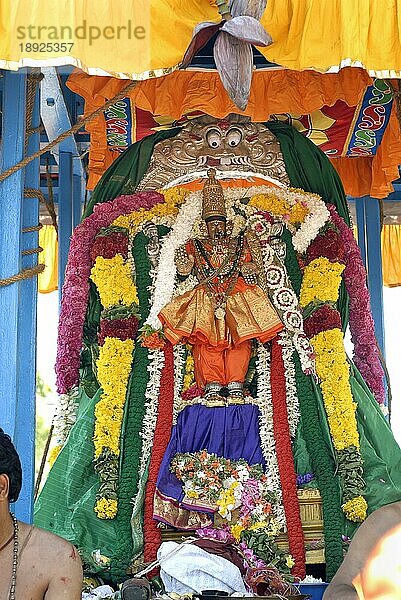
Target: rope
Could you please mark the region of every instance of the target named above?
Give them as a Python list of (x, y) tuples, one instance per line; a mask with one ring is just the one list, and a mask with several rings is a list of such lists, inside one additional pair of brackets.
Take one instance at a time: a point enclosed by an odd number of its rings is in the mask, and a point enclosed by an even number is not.
[(45, 264), (40, 264), (30, 268), (24, 269), (19, 273), (8, 278), (0, 279), (0, 287), (4, 287), (17, 282), (23, 280), (31, 278), (40, 273), (45, 269)]
[(130, 83), (111, 99), (109, 100), (96, 110), (76, 123), (68, 130), (62, 133), (44, 147), (30, 156), (28, 156), (0, 174), (0, 182), (4, 180), (39, 157), (83, 127), (99, 115), (110, 106), (122, 98), (124, 98), (129, 92), (135, 88), (138, 83), (137, 81), (131, 81)]
[(38, 247), (30, 249), (24, 250), (21, 254), (25, 256), (29, 255), (38, 254), (43, 251), (43, 248), (39, 246)]
[(27, 77), (26, 109), (25, 132), (25, 155), (27, 151), (29, 136), (32, 132), (32, 118), (34, 105), (36, 96), (37, 88), (43, 76), (39, 68), (33, 68)]
[(55, 229), (57, 240), (58, 238), (58, 227), (57, 218), (54, 205), (53, 185), (50, 173), (49, 162), (49, 154), (46, 158), (46, 180), (48, 191), (48, 201), (46, 205), (48, 212), (50, 215), (53, 225)]
[(24, 196), (28, 198), (38, 198), (41, 203), (45, 204), (48, 212), (52, 220), (52, 223), (56, 230), (56, 233), (58, 233), (57, 222), (57, 218), (54, 207), (53, 197), (49, 195), (49, 200), (47, 200), (43, 193), (40, 189), (32, 188), (24, 188)]
[(32, 188), (25, 188), (24, 191), (24, 196), (28, 198), (38, 198), (41, 203), (46, 204), (46, 200), (42, 191), (38, 189)]
[(46, 441), (42, 456), (39, 470), (35, 484), (34, 495), (34, 501), (36, 501), (39, 492), (45, 466), (53, 433), (54, 426), (52, 422)]
[(40, 133), (45, 130), (43, 123), (42, 123), (37, 127), (27, 129), (27, 135), (30, 135), (36, 133)]
[(26, 227), (22, 229), (23, 234), (24, 233), (37, 231), (41, 230), (43, 226), (42, 223), (37, 224), (39, 225), (34, 226)]

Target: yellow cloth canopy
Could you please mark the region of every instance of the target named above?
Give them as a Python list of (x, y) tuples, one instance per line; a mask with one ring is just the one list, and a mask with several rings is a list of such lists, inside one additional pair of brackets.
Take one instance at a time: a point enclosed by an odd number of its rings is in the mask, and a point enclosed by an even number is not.
[[(16, 69), (25, 66), (73, 64), (91, 74), (111, 75), (121, 78), (143, 79), (162, 75), (178, 66), (191, 39), (194, 26), (203, 21), (220, 22), (217, 4), (212, 0), (131, 0), (121, 1), (75, 0), (71, 2), (56, 2), (52, 0), (3, 0), (0, 5), (0, 68)], [(269, 47), (260, 49), (268, 60), (293, 70), (314, 69), (323, 72), (338, 66), (361, 66), (377, 77), (399, 77), (401, 73), (401, 0), (269, 0), (261, 21), (275, 42)], [(57, 44), (68, 43), (68, 48), (61, 49)]]
[(383, 276), (383, 282), (385, 286), (392, 287), (401, 286), (401, 224), (389, 224), (383, 226), (381, 237), (382, 254)]

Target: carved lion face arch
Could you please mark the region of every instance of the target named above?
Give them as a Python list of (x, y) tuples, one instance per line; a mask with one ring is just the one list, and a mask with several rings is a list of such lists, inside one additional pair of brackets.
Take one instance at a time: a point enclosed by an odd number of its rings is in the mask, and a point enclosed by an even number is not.
[(232, 178), (250, 178), (255, 175), (279, 185), (288, 185), (289, 181), (279, 143), (277, 139), (264, 124), (251, 122), (249, 118), (234, 114), (222, 119), (216, 119), (208, 115), (195, 118), (186, 123), (176, 137), (164, 140), (156, 145), (149, 166), (136, 191), (153, 190), (184, 183), (205, 176), (208, 168), (213, 167), (217, 170), (217, 177)]

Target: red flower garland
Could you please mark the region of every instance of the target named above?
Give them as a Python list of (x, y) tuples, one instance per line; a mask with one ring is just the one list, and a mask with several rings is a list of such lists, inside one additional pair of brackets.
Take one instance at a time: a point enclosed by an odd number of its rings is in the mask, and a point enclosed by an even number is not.
[(164, 348), (164, 353), (165, 363), (162, 371), (160, 384), (158, 414), (154, 436), (152, 453), (150, 461), (148, 478), (146, 486), (144, 509), (144, 559), (146, 563), (155, 560), (161, 541), (161, 534), (156, 522), (153, 518), (154, 497), (157, 479), (163, 457), (169, 441), (171, 433), (173, 413), (174, 391), (174, 362), (173, 349), (170, 342), (166, 342)]
[(110, 232), (105, 235), (101, 234), (96, 237), (91, 250), (91, 258), (94, 263), (98, 256), (108, 259), (112, 258), (119, 253), (126, 259), (128, 255), (128, 246), (129, 242), (128, 235), (122, 232)]
[(124, 319), (101, 319), (100, 324), (100, 330), (98, 334), (98, 342), (100, 346), (102, 346), (106, 337), (110, 337), (117, 338), (123, 341), (130, 339), (135, 340), (137, 334), (139, 321), (137, 316), (131, 316)]
[(304, 322), (304, 330), (309, 339), (321, 332), (337, 328), (341, 330), (342, 326), (340, 313), (337, 310), (326, 304), (324, 304), (315, 310)]
[(311, 243), (308, 248), (306, 254), (306, 263), (312, 262), (313, 260), (321, 257), (325, 257), (332, 262), (338, 262), (343, 263), (344, 261), (345, 249), (344, 244), (338, 232), (331, 227), (323, 233), (318, 235)]
[(283, 497), (283, 502), (286, 518), (290, 552), (295, 562), (292, 572), (294, 576), (304, 579), (306, 573), (305, 562), (305, 552), (304, 541), (296, 483), (296, 475), (293, 458), (288, 420), (288, 415), (286, 401), (286, 389), (285, 372), (282, 351), (277, 336), (272, 343), (271, 366), (271, 384), (273, 415), (273, 427), (279, 471)]

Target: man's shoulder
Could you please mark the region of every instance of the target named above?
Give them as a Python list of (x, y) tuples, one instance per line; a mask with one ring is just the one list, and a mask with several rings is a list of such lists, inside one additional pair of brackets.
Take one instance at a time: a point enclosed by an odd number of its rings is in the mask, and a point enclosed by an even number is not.
[(31, 544), (34, 549), (40, 549), (41, 555), (46, 554), (49, 558), (51, 560), (57, 561), (61, 563), (69, 562), (71, 559), (75, 562), (80, 563), (80, 559), (77, 550), (70, 542), (59, 536), (53, 533), (35, 526), (32, 533), (32, 539)]
[(53, 545), (53, 547), (60, 547), (61, 549), (65, 549), (73, 547), (71, 543), (63, 538), (47, 530), (35, 526), (33, 531), (37, 540), (44, 541), (47, 543), (51, 542)]
[(377, 527), (378, 523), (381, 523), (385, 526), (397, 525), (401, 520), (401, 501), (400, 501), (385, 505), (376, 510), (368, 516), (367, 522)]

